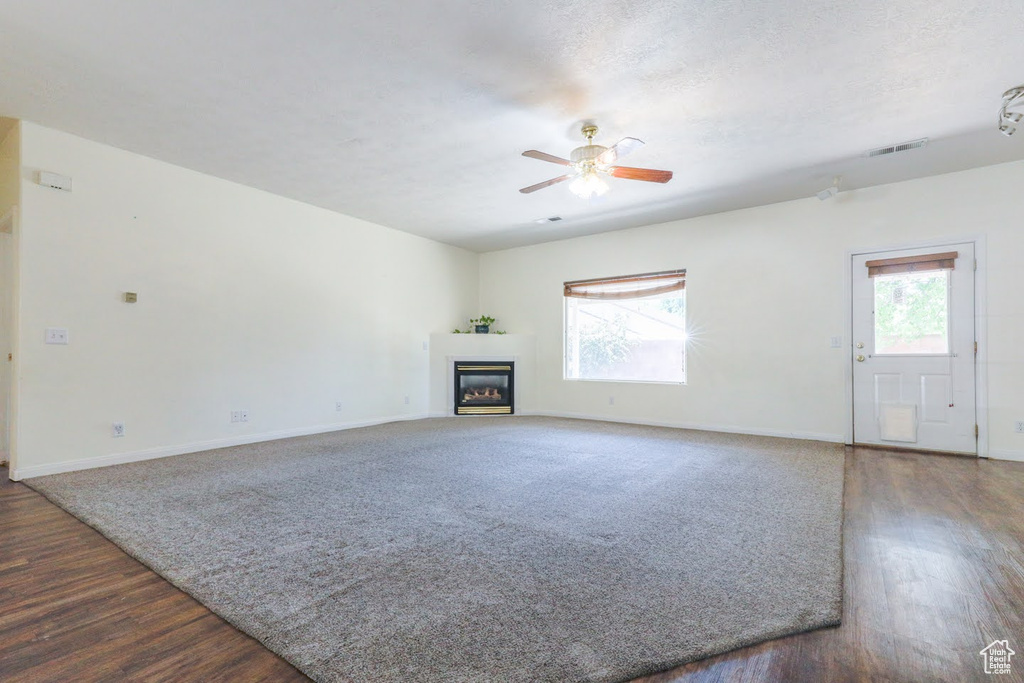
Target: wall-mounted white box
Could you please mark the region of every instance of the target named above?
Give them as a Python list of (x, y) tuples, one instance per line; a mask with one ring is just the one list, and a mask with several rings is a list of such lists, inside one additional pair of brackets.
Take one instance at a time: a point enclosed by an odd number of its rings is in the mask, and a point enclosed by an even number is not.
[(48, 171), (39, 171), (38, 176), (38, 184), (45, 187), (71, 192), (72, 188), (72, 178)]

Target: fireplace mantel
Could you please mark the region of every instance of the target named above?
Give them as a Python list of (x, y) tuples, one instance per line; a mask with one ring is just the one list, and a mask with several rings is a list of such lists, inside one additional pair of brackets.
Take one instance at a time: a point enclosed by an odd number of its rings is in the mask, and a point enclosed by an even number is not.
[(474, 361), (515, 362), (514, 402), (516, 414), (526, 414), (533, 408), (533, 393), (536, 359), (536, 336), (528, 334), (481, 335), (473, 334), (432, 334), (430, 338), (430, 395), (431, 414), (435, 416), (454, 416), (454, 365), (456, 361)]

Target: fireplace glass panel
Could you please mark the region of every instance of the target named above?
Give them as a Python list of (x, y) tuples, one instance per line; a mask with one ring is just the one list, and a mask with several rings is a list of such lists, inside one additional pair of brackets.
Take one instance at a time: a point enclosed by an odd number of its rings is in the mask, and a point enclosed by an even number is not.
[(474, 405), (500, 405), (508, 401), (509, 379), (508, 375), (461, 375), (460, 380), (460, 389), (461, 399), (465, 404)]

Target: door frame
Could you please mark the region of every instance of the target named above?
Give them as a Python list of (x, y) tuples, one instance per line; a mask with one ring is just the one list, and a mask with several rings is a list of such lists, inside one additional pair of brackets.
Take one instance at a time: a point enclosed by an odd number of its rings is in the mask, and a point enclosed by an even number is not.
[[(0, 232), (10, 236), (9, 272), (0, 273), (0, 291), (8, 297), (7, 305), (2, 312), (7, 317), (6, 321), (9, 338), (9, 352), (13, 354), (17, 341), (17, 317), (14, 312), (17, 302), (15, 290), (17, 283), (16, 275), (18, 259), (16, 223), (18, 206), (14, 206), (0, 217)], [(14, 362), (10, 362), (6, 359), (0, 357), (0, 362), (7, 364), (7, 378), (5, 383), (0, 383), (0, 400), (6, 400), (4, 422), (0, 427), (4, 432), (4, 448), (0, 450), (0, 461), (7, 461), (8, 473), (13, 471), (16, 439), (13, 433), (15, 425), (14, 411), (15, 392), (14, 388), (17, 381), (17, 370)]]
[(5, 389), (8, 393), (7, 420), (7, 443), (8, 477), (13, 480), (16, 471), (18, 458), (19, 436), (20, 358), (21, 301), (20, 296), (21, 277), (20, 242), (20, 212), (19, 205), (14, 205), (0, 220), (0, 229), (11, 234), (11, 251), (10, 272), (2, 275), (4, 281), (1, 286), (8, 286), (9, 306), (7, 312), (10, 337), (10, 350), (14, 361), (9, 363), (8, 385)]
[(978, 345), (978, 351), (975, 357), (975, 398), (976, 422), (978, 426), (977, 457), (986, 459), (989, 455), (988, 414), (987, 336), (987, 242), (984, 233), (965, 236), (854, 248), (845, 250), (844, 271), (844, 348), (849, 352), (844, 367), (846, 412), (847, 418), (845, 445), (852, 445), (854, 430), (853, 362), (853, 322), (852, 261), (854, 257), (881, 252), (940, 247), (966, 243), (974, 243), (976, 265), (974, 293), (975, 302), (974, 321), (975, 339)]

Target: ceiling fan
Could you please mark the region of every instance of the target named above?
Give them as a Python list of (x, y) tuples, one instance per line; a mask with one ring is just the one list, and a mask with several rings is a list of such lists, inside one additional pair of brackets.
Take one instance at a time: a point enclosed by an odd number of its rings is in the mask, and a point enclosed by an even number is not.
[(608, 175), (614, 177), (651, 182), (666, 183), (672, 178), (672, 171), (667, 171), (620, 166), (613, 165), (619, 158), (644, 145), (640, 139), (625, 137), (610, 148), (593, 144), (593, 139), (599, 129), (594, 124), (583, 124), (581, 131), (588, 144), (572, 150), (569, 160), (535, 150), (523, 151), (524, 156), (570, 167), (572, 171), (564, 175), (520, 189), (520, 193), (530, 193), (567, 180), (574, 179), (570, 186), (570, 190), (579, 197), (586, 198), (603, 195), (609, 189), (607, 183), (599, 176)]

